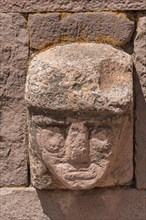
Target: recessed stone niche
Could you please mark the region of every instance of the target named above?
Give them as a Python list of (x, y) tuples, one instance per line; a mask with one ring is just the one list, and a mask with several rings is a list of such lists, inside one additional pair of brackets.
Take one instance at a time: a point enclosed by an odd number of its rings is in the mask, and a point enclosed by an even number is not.
[(130, 184), (133, 177), (133, 103), (132, 78), (133, 66), (130, 55), (107, 44), (85, 43), (73, 43), (69, 44), (56, 46), (38, 54), (32, 60), (28, 70), (25, 99), (28, 107), (29, 149), (31, 180), (33, 186), (40, 189), (46, 188), (51, 189), (59, 188), (61, 189), (84, 190), (96, 187), (106, 187), (110, 186)]

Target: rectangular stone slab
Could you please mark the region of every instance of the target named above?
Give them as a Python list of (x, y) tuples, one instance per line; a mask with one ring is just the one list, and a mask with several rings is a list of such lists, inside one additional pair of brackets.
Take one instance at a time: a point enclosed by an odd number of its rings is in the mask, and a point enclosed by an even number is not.
[(144, 10), (146, 9), (145, 0), (118, 0), (82, 0), (78, 1), (70, 0), (54, 0), (56, 1), (48, 0), (40, 0), (42, 1), (34, 0), (5, 0), (1, 1), (1, 8), (2, 12), (37, 12), (56, 11), (70, 11), (74, 12), (77, 11), (77, 12), (82, 11), (86, 11), (105, 10)]
[(114, 45), (123, 45), (130, 41), (133, 33), (134, 27), (134, 22), (129, 19), (126, 14), (122, 13), (106, 12), (89, 12), (87, 13), (76, 13), (72, 14), (67, 13), (61, 14), (63, 13), (50, 13), (44, 14), (39, 13), (30, 15), (29, 14), (28, 23), (30, 38), (30, 47), (36, 49), (41, 49), (49, 45), (53, 45), (58, 43), (69, 42), (83, 42), (81, 41), (90, 42), (101, 42), (106, 43), (104, 42), (110, 43)]
[(26, 19), (21, 15), (17, 13), (13, 14), (13, 13), (8, 14), (2, 13), (1, 16), (1, 30), (2, 40), (1, 44), (2, 48), (1, 53), (2, 60), (1, 67), (1, 95), (1, 119), (0, 123), (1, 137), (0, 143), (1, 159), (0, 169), (1, 171), (0, 186), (11, 186), (28, 185), (27, 155), (27, 148), (25, 142), (26, 116), (26, 109), (24, 103), (24, 89), (27, 63), (28, 59), (28, 36), (26, 28)]
[(36, 190), (33, 188), (28, 188), (20, 189), (16, 188), (10, 189), (6, 188), (0, 190), (1, 198), (1, 218), (4, 220), (12, 219), (19, 220), (41, 220), (105, 220), (132, 220), (144, 220), (146, 217), (146, 211), (145, 207), (146, 203), (146, 191), (139, 191), (135, 189), (128, 188), (110, 189), (102, 190), (96, 189), (84, 192), (75, 192), (60, 190), (49, 191), (47, 190)]

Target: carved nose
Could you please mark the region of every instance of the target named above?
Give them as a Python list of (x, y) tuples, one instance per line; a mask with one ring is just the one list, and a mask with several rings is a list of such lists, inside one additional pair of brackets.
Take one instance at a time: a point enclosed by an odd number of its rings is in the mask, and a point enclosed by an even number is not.
[(67, 161), (71, 163), (77, 164), (81, 164), (86, 163), (89, 161), (89, 148), (88, 137), (88, 133), (87, 129), (83, 123), (72, 123), (69, 130), (67, 138), (65, 143), (66, 149), (66, 153)]

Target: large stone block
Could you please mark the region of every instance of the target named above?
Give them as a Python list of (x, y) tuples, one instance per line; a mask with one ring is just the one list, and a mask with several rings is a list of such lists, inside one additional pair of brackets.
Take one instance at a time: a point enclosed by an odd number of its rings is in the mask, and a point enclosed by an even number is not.
[(91, 190), (84, 192), (80, 191), (72, 192), (74, 191), (54, 190), (53, 191), (47, 190), (35, 190), (34, 188), (18, 189), (1, 189), (0, 193), (1, 195), (1, 218), (4, 220), (9, 220), (13, 219), (18, 220), (56, 220), (132, 220), (146, 220), (146, 191), (139, 191), (135, 189), (108, 189), (104, 190), (98, 189)]
[(136, 164), (135, 174), (137, 185), (137, 187), (141, 189), (144, 188), (146, 189), (146, 17), (140, 17), (138, 23), (136, 36), (134, 42), (134, 61), (136, 70), (135, 77), (135, 87), (134, 85), (135, 91), (136, 102), (135, 109), (135, 117), (136, 115), (135, 122), (135, 145), (136, 151), (135, 160)]
[(35, 187), (40, 188), (54, 188), (85, 189), (108, 186), (130, 184), (133, 177), (133, 117), (133, 105), (132, 76), (133, 66), (131, 58), (128, 54), (107, 44), (83, 43), (73, 43), (68, 45), (57, 46), (39, 54), (34, 57), (29, 67), (26, 86), (26, 99), (29, 110), (30, 161), (32, 182)]
[(27, 151), (25, 141), (26, 117), (26, 108), (24, 102), (24, 92), (26, 73), (27, 64), (28, 56), (28, 36), (26, 28), (26, 19), (22, 15), (18, 14), (9, 14), (1, 13), (1, 61), (2, 59), (1, 68), (1, 74), (0, 78), (1, 82), (1, 89), (0, 93), (1, 99), (1, 138), (0, 142), (1, 150), (1, 163), (0, 167), (1, 171), (0, 185), (2, 186), (23, 185), (28, 185), (27, 156)]
[(66, 14), (56, 13), (38, 14), (34, 14), (30, 15), (28, 21), (30, 36), (30, 47), (37, 49), (42, 49), (43, 47), (57, 43), (66, 42), (85, 41), (106, 42), (111, 43), (115, 45), (122, 45), (130, 41), (134, 28), (134, 22), (129, 20), (129, 19), (126, 15), (121, 13), (105, 12), (99, 12), (95, 13), (84, 13)]
[(94, 0), (66, 0), (54, 0), (56, 1), (48, 0), (40, 0), (42, 1), (34, 0), (1, 0), (1, 10), (4, 12), (33, 12), (58, 11), (70, 11), (74, 12), (85, 11), (106, 10), (145, 10), (146, 8), (145, 0)]

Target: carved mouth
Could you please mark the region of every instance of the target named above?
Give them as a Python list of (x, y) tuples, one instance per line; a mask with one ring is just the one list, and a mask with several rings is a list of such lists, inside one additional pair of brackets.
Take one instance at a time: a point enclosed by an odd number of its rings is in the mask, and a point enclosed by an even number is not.
[(63, 176), (64, 176), (65, 179), (73, 181), (74, 180), (87, 180), (96, 178), (97, 174), (96, 169), (96, 165), (91, 164), (88, 168), (84, 168), (74, 169), (72, 167), (68, 169), (66, 168)]
[(71, 181), (80, 180), (87, 180), (94, 179), (96, 176), (97, 175), (96, 172), (92, 173), (91, 173), (88, 171), (79, 171), (75, 172), (76, 171), (72, 172), (71, 172), (64, 175), (64, 178)]

